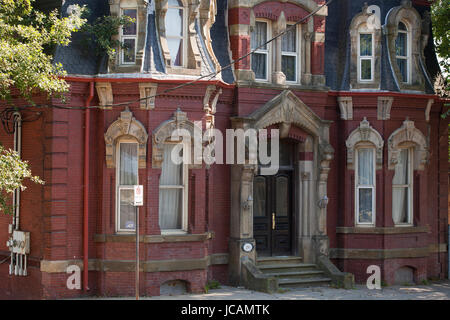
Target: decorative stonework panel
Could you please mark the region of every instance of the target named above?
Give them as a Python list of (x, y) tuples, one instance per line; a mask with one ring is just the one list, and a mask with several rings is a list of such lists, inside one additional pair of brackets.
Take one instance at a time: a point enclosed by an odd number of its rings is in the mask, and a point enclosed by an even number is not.
[(106, 164), (108, 168), (115, 168), (116, 163), (115, 159), (117, 139), (123, 136), (126, 136), (135, 138), (139, 145), (138, 156), (139, 168), (146, 168), (146, 155), (148, 135), (144, 126), (137, 120), (133, 116), (132, 112), (127, 107), (117, 120), (110, 125), (104, 136), (106, 147)]
[(353, 118), (353, 110), (352, 97), (338, 97), (337, 99), (340, 109), (341, 115), (341, 119), (346, 120), (352, 120)]
[(107, 82), (97, 82), (96, 84), (96, 88), (99, 99), (100, 105), (101, 106), (105, 107), (105, 109), (112, 108), (107, 106), (114, 104), (113, 103), (113, 95), (111, 83)]
[(354, 169), (354, 154), (355, 148), (359, 143), (364, 142), (368, 142), (374, 145), (376, 149), (376, 155), (377, 169), (381, 169), (383, 161), (383, 150), (384, 142), (382, 136), (373, 128), (370, 125), (370, 124), (365, 117), (360, 123), (359, 127), (357, 128), (351, 133), (346, 141), (347, 153), (347, 164), (349, 168)]
[(394, 99), (393, 97), (378, 97), (377, 114), (377, 119), (380, 120), (388, 120), (390, 119), (390, 115), (391, 109)]
[(185, 112), (182, 112), (179, 108), (173, 115), (172, 119), (168, 120), (164, 122), (153, 131), (152, 152), (152, 168), (160, 168), (163, 161), (163, 145), (167, 140), (171, 138), (172, 134), (175, 130), (181, 129), (185, 129), (190, 133), (191, 137), (194, 137), (194, 123), (189, 120), (188, 119)]
[(139, 83), (140, 99), (140, 105), (141, 109), (144, 109), (148, 110), (156, 108), (155, 107), (155, 100), (154, 96), (156, 93), (158, 84), (156, 83)]
[(426, 164), (428, 163), (429, 155), (427, 139), (419, 129), (415, 128), (414, 122), (409, 120), (405, 120), (402, 126), (391, 134), (388, 141), (389, 161), (388, 165), (391, 170), (395, 169), (395, 166), (397, 163), (401, 145), (404, 144), (410, 143), (414, 145), (414, 166), (416, 170), (424, 170)]

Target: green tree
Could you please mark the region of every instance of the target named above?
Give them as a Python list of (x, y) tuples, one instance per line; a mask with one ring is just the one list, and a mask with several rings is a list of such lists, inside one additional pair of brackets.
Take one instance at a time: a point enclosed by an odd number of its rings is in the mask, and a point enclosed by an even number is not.
[(68, 84), (61, 78), (65, 73), (61, 65), (52, 63), (51, 48), (58, 45), (67, 46), (70, 42), (70, 36), (76, 31), (87, 21), (81, 17), (84, 9), (78, 6), (73, 7), (72, 13), (69, 17), (61, 18), (57, 10), (52, 11), (47, 16), (32, 7), (33, 0), (0, 0), (0, 99), (11, 99), (11, 88), (16, 87), (22, 96), (31, 102), (32, 93), (36, 90), (47, 93), (50, 97), (68, 91)]

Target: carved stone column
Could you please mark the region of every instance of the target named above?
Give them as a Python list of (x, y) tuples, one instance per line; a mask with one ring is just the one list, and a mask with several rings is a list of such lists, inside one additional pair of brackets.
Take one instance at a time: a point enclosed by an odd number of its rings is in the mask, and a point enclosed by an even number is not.
[[(286, 81), (286, 77), (282, 71), (282, 58), (281, 54), (282, 48), (282, 35), (276, 39), (275, 44), (273, 51), (275, 56), (275, 60), (274, 69), (272, 73), (272, 83), (284, 85)], [(286, 30), (286, 19), (283, 11), (281, 13), (278, 20), (274, 25), (274, 36), (275, 36)]]

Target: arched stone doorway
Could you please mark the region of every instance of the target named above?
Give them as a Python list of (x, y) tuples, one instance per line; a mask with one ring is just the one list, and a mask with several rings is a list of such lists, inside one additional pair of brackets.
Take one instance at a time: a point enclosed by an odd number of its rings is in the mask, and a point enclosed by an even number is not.
[[(320, 254), (328, 255), (328, 239), (326, 229), (326, 212), (327, 184), (330, 161), (333, 159), (334, 151), (329, 142), (329, 128), (331, 121), (322, 120), (291, 91), (285, 90), (262, 107), (246, 117), (232, 118), (233, 129), (262, 129), (279, 128), (282, 141), (289, 142), (291, 162), (277, 174), (270, 178), (260, 175), (258, 165), (246, 164), (235, 164), (231, 166), (231, 212), (229, 269), (231, 282), (239, 285), (241, 277), (241, 262), (245, 256), (255, 263), (257, 255), (293, 255), (302, 256), (305, 262), (315, 262), (316, 257)], [(255, 192), (262, 192), (254, 188), (264, 180), (266, 188), (266, 207), (262, 216), (261, 203), (255, 204)], [(282, 189), (287, 187), (289, 196), (284, 199), (291, 202), (286, 206), (277, 208), (276, 193), (283, 197)], [(253, 244), (253, 250), (245, 251), (250, 247), (245, 244)], [(275, 210), (286, 211), (279, 214)], [(278, 226), (276, 219), (280, 215)], [(261, 198), (256, 195), (256, 202)], [(279, 183), (280, 191), (275, 184)], [(277, 203), (283, 203), (281, 198)], [(261, 248), (265, 242), (266, 248)]]

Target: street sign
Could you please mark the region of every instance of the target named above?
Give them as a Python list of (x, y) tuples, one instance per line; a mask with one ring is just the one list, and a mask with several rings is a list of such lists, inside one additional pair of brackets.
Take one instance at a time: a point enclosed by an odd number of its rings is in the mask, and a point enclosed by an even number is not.
[(143, 186), (141, 185), (134, 185), (134, 200), (133, 205), (136, 206), (143, 206)]

